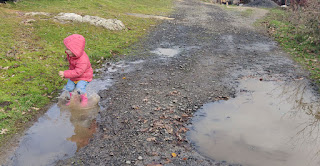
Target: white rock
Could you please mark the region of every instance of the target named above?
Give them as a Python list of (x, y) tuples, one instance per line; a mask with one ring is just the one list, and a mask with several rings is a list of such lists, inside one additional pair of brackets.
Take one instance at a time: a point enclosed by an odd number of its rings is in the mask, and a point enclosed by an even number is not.
[(139, 155), (138, 160), (142, 160), (143, 159), (141, 155), (140, 157)]
[(125, 26), (120, 20), (112, 19), (105, 19), (97, 16), (93, 16), (85, 15), (83, 18), (83, 22), (87, 22), (93, 25), (97, 26), (101, 26), (107, 29), (112, 30), (121, 30), (125, 28)]
[(125, 28), (125, 26), (120, 20), (112, 19), (106, 19), (96, 16), (92, 16), (86, 15), (82, 17), (83, 16), (73, 13), (60, 13), (54, 18), (57, 19), (59, 21), (68, 21), (81, 22), (85, 22), (95, 26), (101, 26), (107, 29), (112, 30), (121, 30)]
[(80, 15), (73, 13), (59, 13), (58, 15), (54, 17), (56, 19), (60, 21), (70, 21), (77, 22), (81, 22), (83, 21), (83, 17)]
[(131, 164), (131, 161), (126, 161), (126, 164)]

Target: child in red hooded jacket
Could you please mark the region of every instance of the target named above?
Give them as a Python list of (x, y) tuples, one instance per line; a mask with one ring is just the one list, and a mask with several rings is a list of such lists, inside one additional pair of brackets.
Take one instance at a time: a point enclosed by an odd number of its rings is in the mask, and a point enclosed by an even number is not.
[[(64, 44), (66, 48), (65, 53), (67, 54), (67, 58), (69, 62), (69, 70), (61, 71), (59, 71), (59, 76), (63, 78), (67, 78), (69, 79), (65, 88), (70, 94), (70, 99), (72, 95), (71, 92), (76, 91), (80, 94), (81, 102), (81, 106), (85, 107), (87, 104), (88, 100), (86, 91), (86, 87), (88, 83), (92, 81), (93, 75), (93, 70), (88, 56), (85, 52), (84, 50), (85, 46), (85, 38), (82, 36), (78, 34), (73, 34), (64, 39)], [(68, 105), (70, 104), (70, 100), (67, 104)]]

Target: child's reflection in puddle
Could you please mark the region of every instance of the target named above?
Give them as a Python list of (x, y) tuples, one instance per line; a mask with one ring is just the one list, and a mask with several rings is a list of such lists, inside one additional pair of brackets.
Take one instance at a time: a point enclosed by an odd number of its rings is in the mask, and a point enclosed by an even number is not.
[(69, 106), (66, 106), (63, 101), (60, 104), (61, 111), (62, 110), (71, 112), (70, 121), (74, 127), (74, 135), (66, 139), (68, 140), (76, 143), (77, 147), (77, 151), (88, 144), (90, 139), (92, 138), (94, 133), (96, 132), (97, 124), (96, 120), (98, 112), (99, 112), (100, 108), (97, 103), (99, 102), (99, 98), (89, 98), (88, 106), (84, 108), (80, 106), (79, 100), (75, 97), (73, 101), (72, 100)]

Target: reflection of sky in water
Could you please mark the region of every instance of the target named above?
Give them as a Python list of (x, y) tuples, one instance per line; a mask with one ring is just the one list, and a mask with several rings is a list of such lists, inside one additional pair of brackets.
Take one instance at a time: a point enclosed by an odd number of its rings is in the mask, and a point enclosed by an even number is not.
[(53, 165), (57, 158), (62, 159), (73, 156), (77, 149), (76, 143), (66, 140), (74, 134), (74, 128), (69, 119), (71, 114), (67, 111), (60, 111), (59, 107), (55, 103), (48, 111), (43, 117), (39, 118), (38, 122), (33, 125), (26, 133), (26, 134), (21, 141), (19, 147), (16, 151), (13, 158), (13, 165), (29, 166), (40, 165)]
[[(285, 85), (280, 83), (259, 81), (253, 80), (241, 80), (240, 89), (249, 90), (238, 93), (236, 98), (225, 101), (220, 101), (204, 105), (202, 109), (195, 113), (188, 137), (196, 146), (201, 153), (213, 159), (222, 161), (223, 160), (233, 163), (254, 166), (258, 165), (261, 166), (297, 166), (308, 165), (312, 166), (319, 165), (320, 158), (314, 155), (320, 151), (318, 135), (319, 123), (313, 116), (308, 116), (302, 108), (304, 102), (311, 102), (312, 94), (304, 89), (303, 84), (295, 84)], [(314, 125), (308, 127), (309, 123)], [(315, 132), (310, 131), (316, 128)]]
[(151, 51), (151, 52), (161, 56), (172, 57), (180, 53), (180, 49), (178, 48), (158, 48), (153, 51)]

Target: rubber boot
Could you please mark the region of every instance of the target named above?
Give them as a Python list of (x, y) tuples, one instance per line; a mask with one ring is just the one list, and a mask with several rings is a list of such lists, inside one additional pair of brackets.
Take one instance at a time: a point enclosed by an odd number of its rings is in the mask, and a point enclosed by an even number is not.
[(68, 102), (67, 101), (66, 106), (69, 106), (70, 105), (72, 93), (70, 92), (69, 91), (70, 97), (70, 98)]
[(88, 103), (88, 101), (87, 94), (82, 94), (80, 95), (81, 101), (81, 105), (82, 107), (86, 107)]

